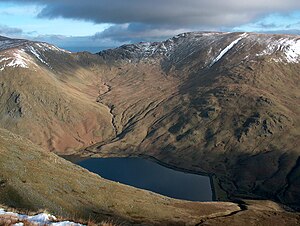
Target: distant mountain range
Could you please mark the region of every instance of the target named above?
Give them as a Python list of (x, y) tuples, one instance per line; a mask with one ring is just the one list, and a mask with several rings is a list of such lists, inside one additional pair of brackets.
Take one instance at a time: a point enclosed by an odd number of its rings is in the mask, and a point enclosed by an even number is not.
[(237, 33), (202, 32), (198, 33), (184, 33), (162, 42), (131, 44), (93, 54), (87, 52), (72, 53), (46, 43), (35, 42), (0, 37), (0, 127), (31, 141), (45, 150), (61, 155), (95, 156), (152, 156), (170, 166), (192, 171), (211, 174), (214, 179), (217, 199), (222, 200), (253, 199), (270, 199), (296, 208), (300, 207), (300, 81), (299, 77), (300, 65), (300, 37), (291, 35), (272, 35), (249, 33)]

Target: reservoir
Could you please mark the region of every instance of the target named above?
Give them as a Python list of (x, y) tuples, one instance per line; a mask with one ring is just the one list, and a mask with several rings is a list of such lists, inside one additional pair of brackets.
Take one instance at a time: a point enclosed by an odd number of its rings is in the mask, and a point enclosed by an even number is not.
[(173, 198), (194, 201), (212, 201), (212, 191), (209, 177), (196, 174), (187, 173), (168, 168), (153, 161), (135, 157), (133, 158), (93, 158), (80, 161), (77, 164), (99, 175), (104, 178), (139, 188), (144, 189), (166, 196)]

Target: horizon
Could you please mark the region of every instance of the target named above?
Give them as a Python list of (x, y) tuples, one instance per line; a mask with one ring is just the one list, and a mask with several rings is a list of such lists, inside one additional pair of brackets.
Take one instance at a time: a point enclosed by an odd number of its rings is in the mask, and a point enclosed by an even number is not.
[[(65, 50), (75, 53), (78, 52), (89, 52), (93, 54), (95, 54), (105, 50), (117, 48), (121, 46), (131, 44), (143, 43), (152, 42), (150, 41), (139, 41), (131, 43), (124, 43), (118, 46), (97, 47), (97, 46), (92, 47), (90, 46), (59, 46), (53, 43), (52, 43), (45, 41), (34, 40), (29, 38), (21, 38), (19, 39), (24, 39), (30, 41), (39, 42), (43, 42), (54, 45)], [(221, 34), (230, 33), (248, 33), (264, 35), (281, 35), (296, 36), (300, 36), (297, 34), (282, 33), (262, 32), (255, 32), (229, 31), (189, 31), (187, 32), (176, 34), (174, 36), (158, 41), (153, 41), (156, 42), (163, 42), (168, 40), (169, 39), (179, 35), (191, 33), (223, 33)], [(0, 34), (0, 37), (10, 38), (11, 39), (15, 39), (12, 37), (4, 36)]]
[(36, 41), (46, 42), (71, 51), (77, 49), (84, 51), (113, 48), (126, 44), (162, 41), (182, 33), (191, 32), (248, 32), (272, 34), (283, 34), (300, 35), (300, 3), (295, 0), (286, 2), (279, 0), (267, 1), (263, 3), (257, 0), (250, 2), (242, 2), (235, 0), (223, 1), (190, 0), (186, 1), (176, 0), (165, 0), (161, 2), (155, 1), (150, 3), (143, 1), (132, 0), (96, 1), (88, 0), (83, 3), (77, 0), (73, 1), (65, 0), (61, 1), (39, 0), (0, 0), (0, 35), (12, 38), (21, 38)]

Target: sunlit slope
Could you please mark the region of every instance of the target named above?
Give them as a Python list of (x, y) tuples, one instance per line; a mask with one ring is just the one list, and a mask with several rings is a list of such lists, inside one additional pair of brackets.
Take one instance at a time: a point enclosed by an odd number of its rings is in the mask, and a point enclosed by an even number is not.
[(157, 195), (153, 193), (106, 180), (49, 152), (42, 149), (28, 140), (0, 128), (0, 203), (12, 207), (35, 211), (42, 209), (46, 209), (52, 213), (63, 217), (80, 218), (87, 220), (91, 219), (97, 222), (107, 219), (113, 219), (117, 223), (126, 224), (130, 222), (133, 223), (149, 225), (158, 224), (177, 224), (194, 225), (204, 219), (211, 216), (222, 216), (240, 210), (237, 204), (231, 203), (203, 203), (180, 201)]
[(268, 35), (248, 33), (185, 33), (159, 43), (140, 43), (103, 51), (96, 55), (85, 53), (73, 54), (44, 43), (37, 43), (21, 40), (12, 40), (3, 42), (0, 61), (1, 109), (0, 126), (21, 135), (49, 150), (62, 154), (70, 154), (75, 152), (79, 155), (107, 156), (150, 155), (169, 165), (198, 172), (206, 172), (215, 174), (220, 199), (241, 197), (271, 199), (293, 205), (299, 205), (299, 179), (300, 97), (299, 89), (300, 51), (299, 36), (279, 35)]
[(37, 43), (25, 41), (20, 44), (18, 40), (10, 40), (20, 45), (0, 51), (1, 58), (0, 62), (2, 69), (0, 72), (0, 98), (1, 102), (0, 111), (0, 123), (1, 127), (26, 137), (49, 150), (57, 152), (69, 153), (79, 148), (88, 146), (97, 141), (101, 141), (113, 136), (113, 132), (109, 110), (106, 106), (96, 103), (96, 98), (98, 94), (105, 91), (106, 87), (101, 87), (101, 80), (97, 78), (94, 74), (80, 66), (75, 55), (47, 44), (43, 43)]

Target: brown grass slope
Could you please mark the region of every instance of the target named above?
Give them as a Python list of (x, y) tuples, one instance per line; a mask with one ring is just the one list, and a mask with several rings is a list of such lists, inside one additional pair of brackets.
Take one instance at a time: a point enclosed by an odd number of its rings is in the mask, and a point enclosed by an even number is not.
[(228, 225), (228, 221), (240, 225), (246, 223), (250, 225), (264, 224), (272, 222), (276, 225), (295, 225), (299, 223), (300, 218), (297, 213), (286, 211), (283, 207), (271, 202), (259, 201), (248, 201), (242, 204), (220, 202), (214, 203), (187, 202), (168, 198), (149, 192), (106, 180), (51, 153), (42, 149), (26, 139), (0, 128), (0, 203), (5, 204), (10, 207), (19, 208), (21, 212), (45, 210), (64, 219), (70, 219), (75, 221), (79, 219), (83, 222), (93, 222), (101, 224), (104, 219), (122, 225), (194, 225), (198, 224), (215, 225), (215, 221), (220, 225)]
[[(101, 81), (97, 79), (95, 75), (89, 71), (79, 66), (75, 56), (69, 53), (49, 50), (40, 55), (48, 65), (41, 62), (30, 52), (31, 48), (37, 44), (31, 43), (14, 48), (1, 51), (1, 55), (8, 57), (12, 55), (14, 51), (21, 49), (27, 50), (24, 58), (29, 59), (29, 68), (13, 67), (7, 67), (2, 71), (0, 71), (0, 99), (1, 103), (0, 110), (0, 121), (1, 127), (26, 137), (43, 147), (49, 150), (57, 152), (69, 153), (79, 148), (86, 147), (94, 143), (110, 138), (114, 135), (111, 123), (111, 117), (108, 107), (100, 104), (96, 102), (96, 96), (105, 91), (105, 87), (101, 88)], [(38, 51), (39, 47), (34, 47)]]
[(275, 199), (292, 205), (299, 205), (299, 154), (300, 122), (299, 63), (286, 62), (284, 54), (280, 49), (269, 54), (261, 54), (270, 44), (285, 39), (296, 40), (298, 36), (265, 35), (249, 34), (231, 49), (215, 64), (211, 65), (212, 59), (224, 48), (239, 37), (241, 33), (217, 34), (210, 35), (199, 33), (190, 33), (173, 39), (172, 49), (165, 55), (158, 52), (151, 55), (140, 46), (126, 46), (113, 50), (105, 51), (99, 54), (113, 69), (104, 73), (103, 79), (110, 87), (110, 91), (99, 97), (101, 104), (113, 103), (114, 122), (117, 132), (116, 138), (110, 142), (97, 144), (80, 153), (93, 156), (130, 155), (150, 155), (170, 165), (199, 172), (206, 172), (215, 174), (221, 189), (231, 198), (238, 196)]
[[(284, 48), (278, 48), (269, 54), (262, 54), (273, 43), (277, 43), (283, 39), (295, 41), (298, 36), (247, 34), (247, 38), (240, 33), (190, 33), (180, 35), (161, 43), (126, 45), (116, 49), (101, 52), (98, 56), (86, 53), (77, 54), (44, 52), (51, 68), (39, 62), (31, 53), (27, 53), (38, 66), (27, 69), (17, 68), (8, 68), (0, 72), (1, 126), (28, 138), (35, 143), (61, 154), (69, 154), (79, 149), (77, 155), (88, 156), (107, 156), (150, 155), (169, 165), (198, 172), (205, 172), (213, 174), (217, 185), (217, 193), (219, 199), (254, 198), (271, 199), (295, 206), (299, 206), (299, 144), (299, 103), (299, 63), (295, 62), (290, 63), (285, 60)], [(213, 60), (225, 47), (240, 37), (244, 37), (217, 62), (212, 64)]]
[(0, 202), (9, 206), (35, 211), (42, 209), (46, 209), (54, 214), (66, 217), (75, 217), (87, 219), (91, 218), (99, 221), (112, 218), (117, 222), (124, 223), (134, 223), (159, 224), (165, 222), (167, 225), (172, 223), (193, 225), (205, 218), (212, 216), (221, 216), (240, 210), (237, 204), (231, 203), (206, 203), (188, 202), (171, 199), (146, 191), (123, 185), (103, 179), (96, 175), (59, 157), (54, 154), (44, 150), (29, 141), (0, 128), (0, 164), (1, 168), (0, 177)]

